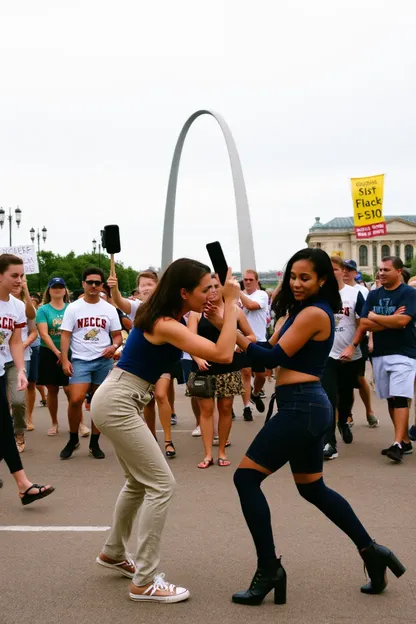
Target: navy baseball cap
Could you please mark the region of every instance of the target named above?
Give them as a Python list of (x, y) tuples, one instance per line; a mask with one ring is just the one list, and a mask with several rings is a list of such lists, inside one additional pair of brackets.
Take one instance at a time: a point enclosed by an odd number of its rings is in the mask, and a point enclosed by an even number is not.
[(60, 286), (64, 288), (66, 288), (66, 286), (65, 282), (62, 278), (58, 277), (56, 277), (51, 279), (50, 280), (47, 287), (48, 288), (50, 288), (54, 286)]
[(345, 260), (344, 262), (344, 266), (349, 269), (357, 271), (357, 263), (353, 260)]

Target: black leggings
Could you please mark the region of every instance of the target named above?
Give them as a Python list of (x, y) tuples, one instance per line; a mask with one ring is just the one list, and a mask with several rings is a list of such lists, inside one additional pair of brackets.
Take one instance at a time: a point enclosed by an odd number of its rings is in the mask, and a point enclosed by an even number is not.
[(5, 379), (5, 375), (0, 377), (0, 462), (3, 458), (8, 467), (11, 474), (19, 471), (23, 469), (23, 467), (18, 450), (16, 445), (12, 420), (9, 409), (9, 404), (7, 398)]
[[(273, 473), (289, 461), (293, 474), (322, 474), (323, 458), (323, 437), (332, 415), (328, 399), (320, 384), (317, 382), (277, 387), (276, 393), (279, 410), (277, 415), (271, 418), (257, 435), (246, 454), (251, 460)], [(267, 475), (259, 470), (248, 468), (238, 468), (234, 476), (234, 482), (239, 494), (242, 510), (256, 547), (259, 568), (272, 569), (276, 559), (269, 507), (260, 485)], [(303, 498), (318, 508), (335, 524), (349, 536), (359, 550), (368, 547), (372, 540), (347, 501), (341, 496), (326, 486), (322, 477), (318, 478), (314, 482), (303, 484), (297, 484), (297, 489)]]

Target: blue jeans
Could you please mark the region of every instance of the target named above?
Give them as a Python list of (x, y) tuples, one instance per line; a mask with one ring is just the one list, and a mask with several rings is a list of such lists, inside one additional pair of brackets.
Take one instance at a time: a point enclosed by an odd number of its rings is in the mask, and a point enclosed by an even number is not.
[(332, 407), (326, 394), (319, 381), (279, 386), (275, 389), (278, 408), (278, 413), (269, 420), (254, 439), (246, 454), (251, 460), (272, 472), (276, 471), (289, 461), (293, 474), (310, 474), (322, 472), (323, 466), (323, 457), (324, 435), (332, 421)]

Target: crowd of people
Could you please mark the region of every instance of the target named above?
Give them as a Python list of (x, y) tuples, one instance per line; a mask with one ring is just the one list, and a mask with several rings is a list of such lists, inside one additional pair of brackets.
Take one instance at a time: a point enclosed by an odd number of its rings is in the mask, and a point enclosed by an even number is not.
[[(243, 421), (253, 421), (253, 407), (261, 414), (265, 412), (264, 385), (267, 377), (274, 379), (275, 389), (265, 423), (233, 474), (242, 509), (257, 552), (257, 570), (248, 590), (233, 594), (233, 602), (257, 605), (273, 589), (277, 605), (286, 602), (286, 574), (276, 554), (267, 502), (260, 486), (265, 478), (289, 462), (299, 494), (314, 505), (351, 538), (365, 564), (371, 581), (360, 589), (367, 594), (384, 591), (386, 567), (399, 577), (406, 569), (390, 551), (373, 540), (345, 499), (325, 485), (322, 475), (324, 461), (338, 458), (337, 432), (346, 445), (353, 442), (355, 388), (364, 403), (368, 427), (376, 429), (379, 421), (373, 409), (371, 389), (365, 373), (373, 375), (379, 398), (386, 399), (393, 426), (392, 444), (380, 453), (395, 464), (412, 452), (412, 440), (416, 440), (416, 423), (409, 428), (409, 413), (416, 371), (416, 292), (399, 258), (389, 256), (381, 261), (374, 289), (361, 283), (356, 263), (309, 248), (296, 253), (289, 261), (281, 284), (270, 294), (262, 289), (255, 269), (245, 270), (241, 286), (229, 271), (224, 286), (208, 267), (191, 259), (173, 261), (161, 277), (151, 270), (138, 274), (136, 291), (128, 299), (120, 293), (115, 272), (107, 278), (96, 266), (84, 270), (81, 291), (70, 294), (62, 277), (52, 276), (43, 295), (28, 292), (20, 258), (5, 254), (0, 257), (0, 453), (15, 480), (21, 501), (24, 506), (53, 493), (53, 486), (32, 483), (24, 472), (21, 457), (35, 424), (33, 414), (37, 391), (51, 418), (50, 437), (58, 434), (58, 395), (62, 388), (68, 400), (69, 438), (59, 457), (67, 461), (80, 447), (80, 437), (89, 437), (89, 453), (93, 459), (106, 459), (98, 441), (101, 433), (111, 441), (126, 478), (115, 508), (111, 532), (96, 561), (131, 578), (129, 597), (137, 601), (179, 602), (189, 597), (189, 590), (166, 582), (159, 570), (161, 536), (175, 482), (168, 461), (177, 455), (172, 433), (178, 421), (175, 411), (175, 381), (185, 384), (195, 418), (194, 437), (201, 437), (203, 458), (196, 466), (203, 471), (214, 464), (214, 446), (218, 447), (216, 462), (221, 468), (232, 465), (227, 456), (233, 419), (241, 408)], [(125, 551), (134, 520), (140, 509), (138, 547), (134, 559)], [(156, 413), (165, 434), (161, 451), (156, 436)], [(84, 423), (84, 411), (91, 415), (91, 429)]]

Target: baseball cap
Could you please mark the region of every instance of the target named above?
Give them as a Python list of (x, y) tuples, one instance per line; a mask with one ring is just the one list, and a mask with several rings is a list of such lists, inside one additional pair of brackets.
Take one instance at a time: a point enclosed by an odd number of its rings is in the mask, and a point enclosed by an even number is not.
[(353, 260), (345, 260), (344, 262), (344, 266), (347, 268), (357, 271), (357, 263)]
[(57, 277), (50, 279), (50, 280), (47, 287), (48, 288), (59, 285), (59, 286), (63, 286), (61, 287), (66, 288), (66, 286), (65, 282), (62, 278), (58, 277)]

